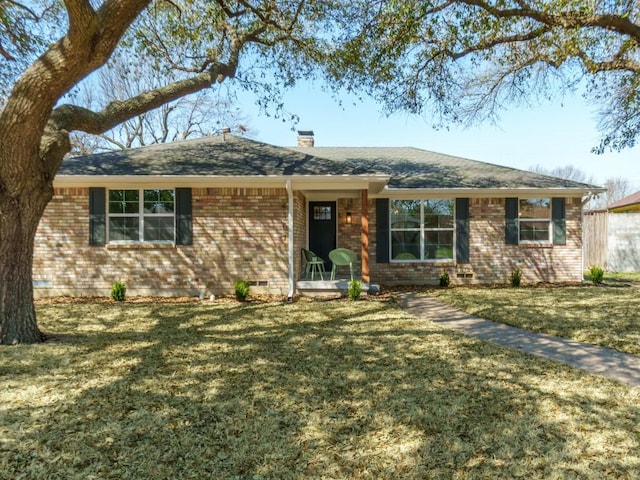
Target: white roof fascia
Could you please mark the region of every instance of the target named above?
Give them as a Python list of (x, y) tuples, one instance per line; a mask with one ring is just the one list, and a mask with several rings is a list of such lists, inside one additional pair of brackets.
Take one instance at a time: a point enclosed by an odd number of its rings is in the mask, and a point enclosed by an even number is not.
[(367, 189), (371, 198), (408, 198), (412, 197), (429, 198), (444, 198), (467, 197), (473, 198), (541, 196), (550, 197), (555, 196), (578, 197), (590, 193), (601, 193), (607, 190), (603, 188), (586, 189), (578, 188), (513, 188), (509, 189), (455, 188), (428, 189), (412, 188), (380, 188), (388, 182), (390, 177), (385, 175), (333, 175), (255, 176), (147, 175), (57, 175), (54, 180), (54, 187), (80, 187), (98, 186), (123, 188), (129, 186), (138, 188), (142, 186), (165, 187), (193, 187), (210, 188), (214, 187), (275, 188), (282, 187), (284, 179), (290, 178), (293, 190), (313, 191), (348, 190), (360, 190)]
[(54, 187), (81, 187), (98, 186), (122, 188), (128, 186), (140, 186), (151, 185), (155, 187), (242, 187), (247, 188), (258, 187), (282, 187), (284, 179), (291, 179), (293, 190), (301, 190), (368, 189), (370, 183), (388, 182), (389, 176), (373, 176), (344, 175), (306, 176), (209, 176), (195, 175), (189, 176), (177, 175), (57, 175), (54, 181)]
[(283, 177), (278, 176), (268, 177), (222, 177), (200, 176), (146, 175), (58, 175), (54, 180), (54, 187), (84, 187), (93, 186), (116, 187), (120, 188), (128, 186), (181, 187), (197, 187), (234, 186), (250, 187), (254, 186), (271, 187), (282, 187)]
[(384, 188), (381, 192), (372, 196), (372, 198), (392, 198), (405, 199), (413, 197), (420, 198), (454, 198), (459, 197), (480, 198), (527, 197), (581, 197), (586, 194), (600, 192), (604, 189), (593, 189), (593, 190), (578, 188), (574, 189), (566, 188), (512, 188), (508, 189), (458, 188), (426, 189), (413, 189), (409, 188), (395, 189)]
[(355, 189), (356, 190), (369, 189), (370, 184), (384, 182), (385, 184), (390, 180), (388, 176), (351, 175), (317, 176), (310, 175), (308, 176), (292, 176), (292, 184), (295, 190), (303, 190), (307, 191), (318, 190)]

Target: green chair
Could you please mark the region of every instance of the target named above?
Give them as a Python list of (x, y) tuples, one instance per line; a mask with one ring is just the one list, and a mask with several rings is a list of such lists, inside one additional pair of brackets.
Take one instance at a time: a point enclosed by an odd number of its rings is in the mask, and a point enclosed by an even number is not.
[(331, 280), (334, 280), (336, 272), (338, 266), (344, 266), (348, 265), (350, 269), (350, 273), (351, 281), (354, 281), (353, 264), (357, 258), (355, 253), (350, 250), (342, 248), (338, 248), (329, 252), (329, 257), (333, 264), (331, 274)]
[(313, 282), (315, 275), (316, 271), (320, 276), (321, 280), (324, 280), (323, 275), (326, 272), (324, 266), (324, 260), (320, 257), (311, 251), (306, 249), (302, 248), (302, 251), (306, 261), (305, 274), (305, 278), (310, 275)]

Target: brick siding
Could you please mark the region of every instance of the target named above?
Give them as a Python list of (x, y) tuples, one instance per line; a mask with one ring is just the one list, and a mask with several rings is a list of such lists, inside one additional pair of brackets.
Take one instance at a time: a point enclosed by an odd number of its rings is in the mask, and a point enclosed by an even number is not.
[(232, 293), (234, 281), (241, 279), (260, 283), (261, 287), (252, 287), (252, 291), (265, 291), (269, 293), (284, 294), (288, 292), (288, 198), (286, 189), (227, 188), (196, 188), (192, 189), (193, 244), (188, 246), (138, 244), (126, 245), (88, 246), (88, 189), (57, 188), (54, 197), (48, 206), (40, 223), (35, 245), (34, 280), (36, 295), (108, 295), (113, 281), (125, 281), (130, 295), (187, 295)]
[(481, 198), (470, 200), (469, 212), (470, 216), (470, 264), (457, 264), (452, 261), (424, 262), (408, 262), (379, 264), (375, 262), (376, 255), (375, 234), (375, 201), (369, 202), (371, 276), (372, 280), (383, 285), (416, 284), (437, 284), (443, 270), (449, 274), (452, 284), (476, 284), (508, 283), (512, 270), (517, 267), (521, 269), (524, 283), (579, 281), (582, 279), (582, 244), (581, 211), (582, 207), (580, 198), (566, 198), (566, 226), (567, 238), (566, 245), (537, 244), (521, 245), (506, 245), (504, 241), (505, 233), (505, 198)]
[[(286, 295), (288, 291), (288, 197), (285, 188), (196, 188), (192, 189), (193, 244), (188, 246), (138, 244), (124, 245), (90, 246), (88, 222), (88, 188), (56, 188), (55, 193), (42, 218), (36, 239), (33, 273), (36, 295), (109, 295), (113, 280), (126, 282), (129, 295), (187, 295), (232, 293), (234, 281), (241, 279), (259, 283), (251, 291)], [(569, 197), (566, 202), (567, 245), (504, 245), (504, 198), (470, 199), (470, 263), (457, 265), (453, 261), (429, 262), (376, 263), (376, 201), (369, 200), (370, 247), (369, 251), (371, 281), (384, 285), (407, 284), (435, 284), (443, 270), (448, 272), (453, 284), (478, 283), (507, 283), (512, 270), (517, 267), (523, 271), (523, 283), (577, 281), (582, 279), (581, 200)], [(338, 246), (356, 251), (358, 259), (355, 269), (359, 272), (361, 268), (360, 224), (361, 218), (360, 198), (338, 199)], [(300, 250), (307, 245), (306, 199), (301, 192), (294, 192), (294, 259), (295, 279), (301, 278), (304, 266)], [(346, 211), (352, 212), (352, 224), (346, 224)]]

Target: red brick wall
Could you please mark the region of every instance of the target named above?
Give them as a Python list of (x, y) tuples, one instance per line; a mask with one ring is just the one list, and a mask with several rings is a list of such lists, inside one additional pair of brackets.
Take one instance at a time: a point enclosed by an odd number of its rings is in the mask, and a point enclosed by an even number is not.
[(296, 280), (302, 277), (304, 264), (302, 253), (302, 248), (307, 248), (307, 234), (306, 211), (306, 200), (304, 196), (301, 192), (294, 192), (294, 263), (295, 267), (294, 279)]
[(481, 283), (485, 284), (498, 283), (508, 283), (512, 270), (517, 267), (523, 271), (523, 283), (578, 281), (582, 280), (582, 253), (581, 200), (577, 198), (566, 198), (566, 217), (567, 245), (504, 245), (505, 227), (505, 198), (470, 199), (470, 263), (457, 265), (452, 261), (430, 262), (408, 262), (381, 264), (375, 262), (376, 255), (375, 234), (376, 228), (375, 201), (369, 201), (371, 275), (372, 281), (382, 284), (436, 284), (443, 270), (448, 273), (453, 284)]
[[(57, 188), (40, 224), (35, 244), (34, 275), (36, 295), (109, 295), (113, 280), (125, 281), (130, 295), (220, 294), (233, 292), (233, 282), (240, 279), (264, 284), (251, 290), (280, 294), (288, 294), (288, 198), (286, 189), (227, 188), (194, 188), (192, 192), (193, 204), (193, 246), (157, 245), (122, 245), (88, 246), (88, 188)], [(470, 264), (457, 265), (450, 261), (433, 263), (429, 262), (376, 263), (376, 201), (369, 200), (370, 252), (371, 282), (383, 284), (435, 284), (443, 270), (448, 272), (453, 283), (506, 283), (514, 267), (522, 269), (524, 283), (570, 281), (578, 281), (582, 279), (581, 203), (579, 198), (567, 198), (566, 207), (567, 244), (538, 246), (504, 245), (504, 198), (470, 199)], [(357, 253), (358, 261), (354, 268), (359, 272), (361, 268), (360, 224), (361, 220), (360, 198), (338, 199), (338, 247), (349, 248)], [(295, 280), (301, 276), (303, 265), (300, 252), (307, 242), (306, 198), (299, 192), (294, 192), (294, 254)], [(352, 212), (352, 224), (346, 224), (346, 211)]]
[(288, 293), (288, 225), (287, 221), (288, 199), (286, 189), (224, 188), (194, 188), (192, 192), (193, 206), (193, 246), (159, 245), (122, 245), (88, 246), (88, 189), (58, 188), (41, 221), (36, 240), (34, 264), (34, 276), (36, 295), (108, 295), (113, 281), (125, 281), (130, 295), (218, 294), (232, 292), (234, 282), (239, 279), (266, 284), (262, 288), (252, 287), (253, 292), (264, 290), (271, 293), (284, 294)]
[[(340, 199), (337, 204), (338, 214), (338, 228), (337, 247), (350, 249), (356, 253), (357, 261), (354, 265), (354, 270), (359, 277), (361, 269), (361, 198), (350, 198), (348, 199)], [(352, 224), (346, 224), (346, 216), (347, 212), (351, 212), (352, 216)], [(343, 267), (338, 273), (348, 273), (347, 267)], [(371, 237), (369, 241), (375, 243), (375, 237)]]

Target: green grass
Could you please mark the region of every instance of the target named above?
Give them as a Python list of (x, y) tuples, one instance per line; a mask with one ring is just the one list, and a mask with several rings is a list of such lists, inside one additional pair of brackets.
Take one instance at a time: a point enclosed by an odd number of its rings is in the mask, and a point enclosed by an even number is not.
[(446, 290), (433, 290), (432, 293), (444, 301), (460, 309), (483, 318), (533, 331), (612, 348), (626, 353), (640, 354), (640, 288), (625, 286), (577, 286), (573, 287), (476, 288), (454, 288)]
[(604, 283), (615, 283), (640, 284), (640, 272), (605, 272), (604, 277)]
[(41, 327), (54, 338), (44, 344), (0, 348), (0, 479), (279, 479), (565, 479), (639, 478), (640, 472), (640, 390), (453, 333), (394, 308), (393, 303), (370, 301), (297, 302), (291, 303), (197, 303), (175, 304), (130, 303), (38, 304)]

